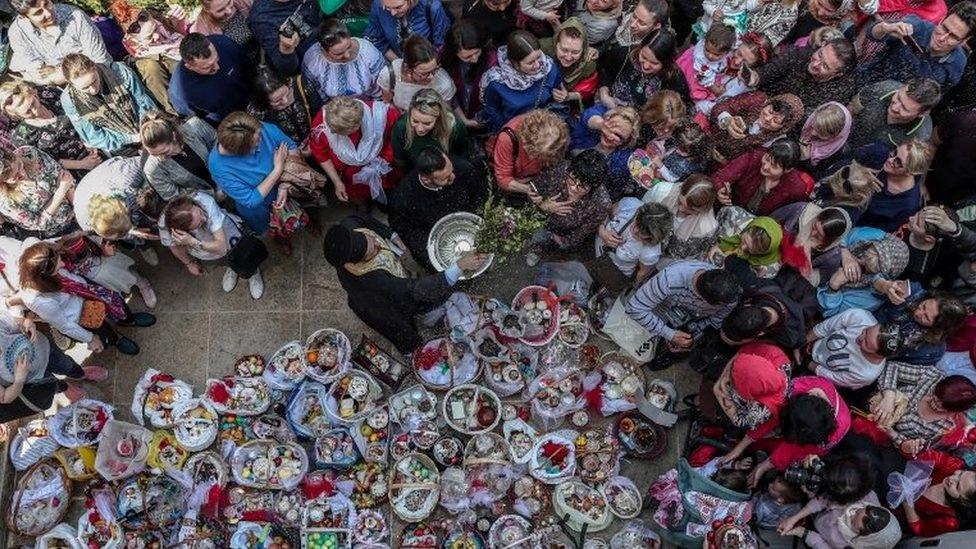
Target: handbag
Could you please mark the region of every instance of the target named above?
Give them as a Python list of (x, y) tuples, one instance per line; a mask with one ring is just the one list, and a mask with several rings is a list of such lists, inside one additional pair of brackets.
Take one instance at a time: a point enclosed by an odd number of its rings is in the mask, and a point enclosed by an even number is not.
[(229, 267), (241, 278), (249, 278), (255, 274), (260, 266), (267, 258), (269, 254), (266, 245), (250, 230), (231, 217), (240, 232), (240, 236), (230, 239), (230, 249), (226, 256)]
[(630, 357), (642, 364), (650, 361), (655, 356), (659, 340), (658, 336), (653, 335), (626, 314), (624, 303), (625, 296), (621, 296), (616, 299), (608, 314), (602, 330), (607, 335)]

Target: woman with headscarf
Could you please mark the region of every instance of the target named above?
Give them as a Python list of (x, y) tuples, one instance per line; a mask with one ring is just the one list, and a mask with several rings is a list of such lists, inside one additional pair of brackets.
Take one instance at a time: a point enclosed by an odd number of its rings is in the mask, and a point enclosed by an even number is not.
[(716, 194), (713, 184), (705, 175), (693, 174), (682, 183), (662, 181), (658, 183), (647, 192), (643, 198), (644, 202), (657, 202), (668, 208), (673, 215), (673, 231), (663, 246), (665, 258), (680, 259), (702, 259), (715, 242), (718, 225), (714, 212)]
[(759, 428), (778, 417), (788, 395), (791, 370), (790, 360), (780, 348), (770, 343), (757, 342), (743, 345), (728, 363), (713, 385), (712, 390), (717, 404), (734, 425), (747, 431), (740, 442), (721, 459), (725, 462), (733, 462), (755, 441), (761, 438)]
[(480, 95), (481, 109), (476, 118), (492, 132), (497, 132), (514, 117), (531, 110), (545, 107), (554, 99), (553, 91), (561, 83), (561, 69), (549, 56), (542, 52), (538, 39), (528, 31), (518, 30), (510, 35), (505, 46), (499, 47), (497, 51), (497, 65), (490, 68), (483, 74), (480, 84)]
[(768, 147), (774, 142), (787, 136), (802, 119), (804, 112), (804, 105), (796, 95), (786, 93), (771, 98), (759, 90), (729, 98), (715, 105), (711, 112), (709, 124), (715, 139), (717, 152), (728, 162), (755, 147)]
[(578, 18), (574, 17), (564, 22), (557, 30), (556, 35), (552, 38), (545, 38), (540, 41), (542, 51), (558, 63), (562, 76), (562, 81), (559, 87), (553, 89), (553, 99), (560, 103), (567, 103), (578, 111), (591, 102), (597, 91), (599, 80), (596, 61), (587, 42), (586, 28)]
[(771, 278), (779, 271), (783, 258), (781, 247), (784, 243), (783, 229), (774, 218), (763, 216), (753, 216), (741, 208), (730, 207), (719, 211), (719, 242), (708, 254), (709, 260), (721, 264), (726, 256), (737, 256), (748, 262), (759, 277)]
[(842, 264), (825, 283), (818, 288), (818, 300), (823, 310), (824, 317), (829, 317), (853, 307), (875, 312), (886, 300), (899, 305), (908, 295), (908, 281), (895, 279), (901, 275), (908, 263), (909, 257), (908, 246), (901, 240), (879, 229), (860, 227), (849, 232), (845, 238), (842, 251)]
[(900, 541), (902, 534), (899, 524), (890, 511), (881, 506), (876, 494), (872, 491), (860, 501), (844, 506), (835, 506), (829, 507), (822, 505), (811, 507), (811, 513), (817, 513), (810, 528), (799, 526), (787, 530), (783, 534), (799, 537), (810, 549), (830, 549), (838, 547), (849, 547), (853, 549), (891, 549)]
[(849, 216), (846, 211), (838, 207), (824, 207), (812, 202), (801, 202), (782, 207), (774, 211), (770, 216), (778, 221), (786, 232), (790, 233), (797, 248), (802, 251), (806, 263), (810, 265), (810, 271), (801, 273), (814, 287), (831, 277), (841, 264), (841, 245), (843, 238), (851, 228), (852, 224)]
[(817, 180), (826, 175), (825, 170), (841, 158), (846, 150), (845, 146), (852, 128), (852, 115), (845, 106), (837, 102), (830, 102), (817, 107), (806, 120), (801, 131), (800, 142), (802, 167)]

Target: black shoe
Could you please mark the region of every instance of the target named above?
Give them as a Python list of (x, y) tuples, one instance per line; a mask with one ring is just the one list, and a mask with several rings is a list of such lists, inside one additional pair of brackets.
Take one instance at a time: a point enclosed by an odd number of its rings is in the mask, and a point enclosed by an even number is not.
[(123, 326), (150, 327), (156, 323), (156, 317), (150, 313), (141, 312), (137, 313), (134, 313), (130, 318), (117, 322), (118, 325)]
[(140, 350), (139, 346), (135, 342), (128, 338), (123, 336), (115, 344), (118, 350), (122, 353), (126, 355), (137, 355)]
[(651, 371), (662, 371), (674, 365), (681, 357), (681, 356), (666, 349), (659, 352), (647, 365), (647, 368)]

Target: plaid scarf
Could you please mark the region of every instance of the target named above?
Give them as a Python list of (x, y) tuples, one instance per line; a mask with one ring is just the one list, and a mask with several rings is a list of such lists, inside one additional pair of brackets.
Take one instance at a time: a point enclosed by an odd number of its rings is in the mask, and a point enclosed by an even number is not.
[(109, 65), (97, 64), (95, 68), (101, 81), (101, 90), (99, 94), (93, 95), (77, 90), (72, 86), (68, 86), (68, 93), (80, 116), (93, 125), (121, 133), (133, 134), (138, 132), (139, 124), (137, 108), (128, 90)]

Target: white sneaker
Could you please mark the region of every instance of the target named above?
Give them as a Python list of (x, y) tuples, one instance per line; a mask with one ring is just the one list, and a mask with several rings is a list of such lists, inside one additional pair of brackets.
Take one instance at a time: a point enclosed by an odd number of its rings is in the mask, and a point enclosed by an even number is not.
[(159, 259), (155, 249), (145, 246), (138, 249), (143, 259), (148, 265), (153, 266), (157, 266), (159, 263)]
[(142, 277), (137, 277), (136, 286), (137, 286), (145, 304), (150, 309), (154, 309), (157, 303), (157, 297), (151, 284), (148, 280)]
[(223, 276), (222, 283), (222, 287), (224, 291), (228, 293), (234, 290), (238, 282), (239, 275), (231, 269), (227, 268)]
[(256, 271), (254, 275), (248, 279), (249, 291), (252, 298), (256, 300), (260, 299), (263, 295), (264, 291), (264, 283), (260, 271)]

